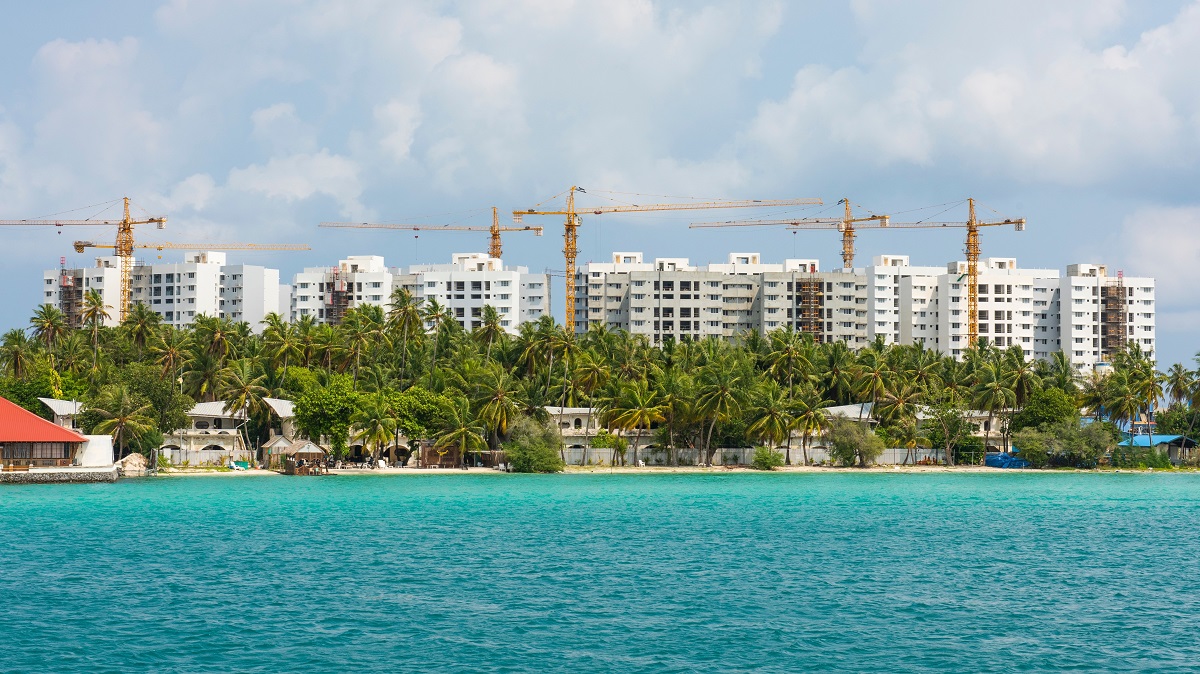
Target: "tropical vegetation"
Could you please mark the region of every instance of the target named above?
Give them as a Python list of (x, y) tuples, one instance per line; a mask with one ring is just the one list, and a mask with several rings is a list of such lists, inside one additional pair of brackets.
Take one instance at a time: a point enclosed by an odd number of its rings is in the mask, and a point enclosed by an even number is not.
[[(39, 306), (26, 329), (11, 329), (0, 338), (0, 394), (41, 415), (49, 412), (35, 400), (40, 396), (78, 399), (86, 402), (85, 431), (112, 433), (119, 446), (134, 452), (185, 425), (188, 407), (198, 401), (217, 401), (248, 416), (247, 437), (257, 447), (277, 422), (264, 398), (293, 399), (300, 431), (344, 454), (352, 443), (376, 457), (403, 438), (420, 439), (465, 461), (511, 446), (526, 420), (546, 426), (548, 406), (585, 407), (605, 431), (592, 441), (588, 461), (713, 462), (719, 448), (763, 446), (783, 453), (785, 463), (811, 462), (814, 445), (831, 446), (834, 461), (867, 466), (880, 445), (910, 450), (932, 446), (950, 463), (982, 461), (982, 446), (1011, 449), (1016, 431), (1050, 428), (1078, 414), (1123, 425), (1155, 414), (1173, 431), (1190, 434), (1200, 428), (1198, 372), (1176, 364), (1163, 373), (1135, 343), (1115, 356), (1110, 372), (1081, 377), (1062, 353), (1047, 361), (1031, 361), (1019, 345), (1003, 350), (981, 341), (956, 360), (919, 345), (897, 346), (875, 340), (856, 352), (842, 342), (819, 343), (810, 335), (784, 329), (763, 335), (751, 330), (732, 342), (716, 339), (652, 344), (647, 338), (595, 324), (579, 335), (545, 317), (509, 334), (499, 313), (487, 306), (469, 330), (443, 306), (398, 289), (384, 308), (370, 305), (349, 309), (338, 325), (319, 324), (306, 316), (292, 323), (273, 313), (257, 326), (201, 315), (184, 330), (166, 325), (146, 305), (135, 305), (120, 326), (106, 326), (113, 312), (90, 293), (76, 327), (55, 306)], [(870, 402), (875, 425), (847, 424), (829, 419), (827, 407)], [(986, 415), (982, 441), (966, 418), (969, 409)]]

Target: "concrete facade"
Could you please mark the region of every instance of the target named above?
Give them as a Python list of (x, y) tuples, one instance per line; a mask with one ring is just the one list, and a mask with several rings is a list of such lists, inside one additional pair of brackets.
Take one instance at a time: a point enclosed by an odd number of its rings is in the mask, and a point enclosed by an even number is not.
[(515, 335), (520, 325), (549, 314), (549, 299), (546, 275), (530, 273), (526, 267), (505, 267), (502, 260), (479, 253), (455, 253), (448, 264), (414, 265), (405, 270), (387, 267), (382, 256), (351, 256), (331, 268), (308, 268), (293, 277), (289, 314), (293, 322), (307, 315), (317, 322), (336, 324), (349, 308), (366, 305), (377, 305), (387, 311), (393, 289), (406, 288), (419, 300), (437, 299), (465, 329), (470, 330), (481, 325), (483, 306), (491, 305), (500, 314), (502, 328)]
[[(857, 349), (879, 338), (887, 344), (918, 344), (960, 358), (968, 345), (966, 261), (956, 261), (943, 266), (914, 266), (907, 255), (880, 255), (862, 269), (822, 272), (815, 260), (790, 259), (778, 264), (763, 263), (758, 253), (731, 253), (727, 263), (692, 266), (686, 258), (658, 258), (648, 263), (641, 252), (615, 252), (610, 262), (584, 264), (577, 276), (575, 330), (582, 333), (592, 322), (646, 336), (654, 343), (720, 336), (729, 340), (752, 328), (764, 334), (788, 327), (813, 334), (818, 341), (842, 341)], [(979, 279), (979, 335), (1000, 348), (1021, 347), (1028, 358), (1047, 359), (1062, 349), (1075, 365), (1086, 371), (1105, 361), (1127, 341), (1133, 341), (1152, 356), (1155, 349), (1155, 280), (1110, 275), (1102, 264), (1073, 264), (1065, 270), (1019, 268), (1016, 258), (982, 258)]]
[[(253, 265), (228, 265), (224, 252), (203, 251), (185, 254), (181, 263), (148, 263), (136, 260), (131, 273), (131, 302), (145, 305), (160, 316), (164, 324), (179, 327), (190, 325), (198, 315), (227, 318), (236, 322), (245, 321), (257, 332), (262, 329), (261, 321), (268, 313), (280, 312), (279, 270)], [(82, 296), (90, 289), (100, 292), (110, 316), (103, 324), (113, 326), (119, 322), (120, 286), (120, 257), (97, 257), (95, 267), (44, 271), (43, 303), (53, 304), (65, 313), (71, 326), (81, 327)]]

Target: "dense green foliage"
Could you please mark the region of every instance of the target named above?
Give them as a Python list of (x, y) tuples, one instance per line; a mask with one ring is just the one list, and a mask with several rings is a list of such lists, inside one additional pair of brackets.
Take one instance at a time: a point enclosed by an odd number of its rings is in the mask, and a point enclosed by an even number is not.
[(1067, 422), (1076, 426), (1079, 418), (1079, 410), (1077, 402), (1064, 391), (1054, 388), (1049, 388), (1033, 394), (1023, 409), (1013, 415), (1011, 426), (1012, 433), (1028, 428), (1035, 428)]
[(1103, 423), (1094, 423), (1081, 427), (1075, 420), (1070, 419), (1042, 425), (1038, 428), (1025, 428), (1013, 434), (1013, 446), (1019, 456), (1036, 468), (1051, 466), (1090, 468), (1097, 466), (1102, 458), (1114, 449), (1119, 439), (1113, 427)]
[(866, 425), (844, 417), (834, 417), (829, 424), (830, 455), (832, 460), (843, 466), (867, 467), (873, 464), (885, 448), (882, 440), (868, 429)]
[(751, 467), (757, 470), (771, 471), (784, 465), (785, 461), (784, 453), (772, 450), (768, 447), (757, 447), (751, 461)]
[[(28, 330), (11, 330), (0, 337), (0, 393), (39, 414), (48, 415), (37, 396), (82, 399), (90, 409), (86, 428), (108, 427), (123, 447), (138, 448), (184, 424), (185, 409), (196, 401), (224, 401), (226, 409), (245, 411), (251, 444), (260, 443), (277, 424), (265, 397), (295, 400), (298, 425), (305, 435), (329, 444), (340, 456), (355, 446), (374, 456), (402, 437), (433, 442), (441, 452), (453, 446), (463, 459), (509, 444), (524, 419), (548, 422), (547, 406), (582, 407), (605, 431), (592, 440), (590, 460), (644, 460), (675, 465), (682, 459), (710, 464), (720, 449), (763, 445), (783, 453), (786, 462), (811, 462), (812, 447), (831, 445), (837, 461), (868, 466), (882, 443), (910, 450), (930, 446), (953, 461), (981, 462), (984, 448), (1007, 448), (1012, 433), (1070, 422), (1077, 409), (1121, 423), (1159, 412), (1164, 426), (1189, 434), (1198, 421), (1191, 410), (1200, 393), (1195, 373), (1177, 364), (1164, 375), (1135, 344), (1115, 356), (1112, 373), (1081, 378), (1061, 354), (1048, 362), (1031, 362), (1019, 346), (1001, 350), (981, 341), (956, 360), (920, 346), (888, 346), (878, 339), (856, 352), (842, 342), (818, 343), (811, 336), (785, 329), (764, 335), (748, 330), (733, 343), (718, 339), (653, 345), (644, 337), (595, 325), (579, 336), (545, 317), (508, 335), (497, 312), (487, 306), (470, 331), (435, 300), (423, 301), (402, 289), (393, 293), (386, 308), (363, 306), (348, 310), (338, 325), (320, 325), (307, 318), (291, 324), (272, 314), (259, 327), (200, 315), (187, 330), (163, 326), (149, 308), (137, 304), (119, 327), (103, 327), (103, 316), (114, 312), (89, 294), (82, 327), (71, 329), (57, 308), (39, 306)], [(873, 431), (855, 419), (832, 430), (824, 407), (870, 403)]]
[(513, 472), (524, 473), (550, 473), (562, 471), (565, 466), (558, 452), (563, 441), (555, 428), (528, 418), (522, 418), (513, 428), (510, 440), (503, 445), (506, 459)]

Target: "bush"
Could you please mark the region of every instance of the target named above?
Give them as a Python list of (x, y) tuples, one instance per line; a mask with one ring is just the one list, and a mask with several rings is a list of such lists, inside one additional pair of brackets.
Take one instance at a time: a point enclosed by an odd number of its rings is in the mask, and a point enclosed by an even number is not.
[(865, 424), (843, 417), (835, 417), (830, 420), (829, 433), (831, 459), (844, 466), (868, 467), (880, 456), (885, 448), (882, 440), (868, 429)]
[(758, 447), (755, 452), (750, 465), (755, 469), (769, 471), (784, 465), (784, 455), (780, 452), (774, 451), (767, 447)]
[(1166, 453), (1150, 447), (1132, 447), (1127, 443), (1116, 446), (1112, 453), (1112, 466), (1119, 468), (1125, 468), (1144, 469), (1148, 468), (1169, 469), (1172, 465)]
[(559, 453), (562, 445), (562, 439), (557, 429), (537, 422), (523, 416), (512, 428), (509, 441), (502, 444), (508, 464), (514, 472), (525, 473), (550, 473), (563, 471), (565, 465)]

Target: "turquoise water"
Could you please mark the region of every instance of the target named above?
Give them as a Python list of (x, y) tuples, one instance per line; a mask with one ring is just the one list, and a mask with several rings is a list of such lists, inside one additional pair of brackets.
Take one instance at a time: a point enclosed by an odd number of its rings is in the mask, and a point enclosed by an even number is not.
[(1049, 670), (1194, 671), (1200, 659), (1200, 543), (1195, 535), (1200, 483), (1198, 475), (1074, 474), (872, 474), (589, 475), (541, 476), (486, 475), (191, 478), (122, 481), (116, 484), (0, 488), (0, 669), (7, 671), (647, 671), (1044, 671)]

